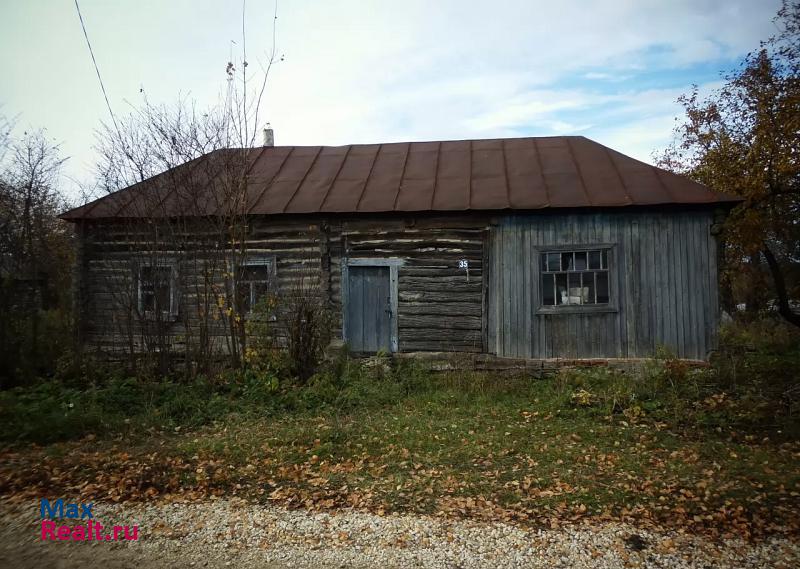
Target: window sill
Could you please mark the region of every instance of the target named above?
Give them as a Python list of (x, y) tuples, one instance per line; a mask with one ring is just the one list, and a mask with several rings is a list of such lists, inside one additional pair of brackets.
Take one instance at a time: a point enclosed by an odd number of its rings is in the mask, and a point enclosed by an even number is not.
[(597, 306), (578, 305), (574, 306), (540, 307), (536, 312), (537, 315), (553, 315), (586, 314), (599, 314), (616, 313), (619, 311), (618, 307), (611, 305)]

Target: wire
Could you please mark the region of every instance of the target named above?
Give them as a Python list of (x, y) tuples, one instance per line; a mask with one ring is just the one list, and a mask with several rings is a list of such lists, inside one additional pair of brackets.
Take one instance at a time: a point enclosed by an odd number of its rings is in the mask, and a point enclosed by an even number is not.
[(119, 128), (116, 121), (115, 116), (112, 110), (109, 100), (97, 63), (86, 29), (84, 21), (79, 7), (78, 0), (75, 0), (75, 5), (82, 29), (91, 57), (103, 95), (111, 118), (117, 132), (119, 132)]

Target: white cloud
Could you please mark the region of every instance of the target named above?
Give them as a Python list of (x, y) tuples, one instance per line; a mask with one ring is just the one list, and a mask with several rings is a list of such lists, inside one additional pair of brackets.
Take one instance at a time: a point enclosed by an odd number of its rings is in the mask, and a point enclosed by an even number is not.
[[(673, 116), (680, 111), (673, 101), (694, 82), (711, 83), (707, 64), (730, 64), (775, 31), (771, 21), (779, 0), (640, 0), (551, 2), (524, 0), (498, 0), (489, 4), (463, 0), (407, 0), (318, 2), (295, 0), (281, 3), (278, 24), (278, 49), (287, 58), (272, 71), (263, 117), (274, 125), (277, 144), (317, 144), (549, 134), (584, 133), (641, 158), (669, 137)], [(85, 0), (81, 6), (114, 109), (118, 114), (125, 109), (125, 100), (137, 101), (141, 84), (152, 101), (173, 101), (179, 92), (190, 93), (203, 105), (216, 102), (233, 41), (241, 42), (241, 5), (209, 0), (141, 1), (122, 4)], [(73, 7), (68, 3), (45, 3), (33, 1), (6, 5), (0, 24), (0, 74), (5, 80), (0, 102), (7, 114), (23, 113), (23, 124), (46, 126), (73, 157), (66, 171), (78, 179), (89, 179), (94, 129), (107, 113)], [(253, 71), (271, 45), (272, 3), (247, 4), (248, 57)]]

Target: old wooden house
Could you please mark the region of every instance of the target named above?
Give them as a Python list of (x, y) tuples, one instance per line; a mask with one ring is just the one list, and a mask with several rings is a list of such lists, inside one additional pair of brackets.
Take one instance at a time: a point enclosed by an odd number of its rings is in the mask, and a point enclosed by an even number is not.
[[(336, 331), (354, 352), (414, 352), (421, 351), (476, 352), (516, 358), (622, 358), (650, 356), (662, 344), (684, 358), (705, 359), (714, 347), (718, 321), (717, 253), (714, 224), (736, 198), (715, 193), (698, 183), (639, 161), (583, 137), (522, 138), (318, 147), (264, 147), (247, 150), (247, 189), (242, 208), (247, 217), (247, 302), (254, 303), (267, 280), (281, 293), (301, 271), (312, 271), (338, 317)], [(85, 342), (109, 350), (121, 340), (111, 323), (126, 318), (99, 277), (112, 273), (127, 283), (135, 298), (133, 309), (147, 311), (157, 300), (171, 316), (172, 335), (180, 337), (191, 318), (186, 302), (193, 267), (182, 261), (179, 252), (169, 261), (133, 269), (127, 261), (137, 250), (130, 229), (154, 223), (158, 218), (182, 219), (201, 232), (203, 217), (215, 215), (213, 180), (203, 192), (182, 192), (168, 172), (153, 179), (151, 186), (127, 188), (66, 213), (63, 218), (76, 223), (81, 244), (78, 260), (79, 292)], [(220, 150), (198, 161), (217, 159), (230, 151)], [(152, 202), (159, 207), (140, 207), (148, 194)], [(166, 274), (167, 278), (157, 285), (155, 274)]]

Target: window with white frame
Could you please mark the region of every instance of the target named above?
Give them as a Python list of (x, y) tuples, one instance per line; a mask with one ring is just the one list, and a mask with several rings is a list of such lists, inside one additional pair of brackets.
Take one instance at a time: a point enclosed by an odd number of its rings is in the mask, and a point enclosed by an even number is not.
[(177, 314), (176, 282), (176, 266), (172, 263), (164, 262), (156, 263), (141, 263), (138, 269), (138, 307), (141, 314), (152, 316), (173, 316)]
[(240, 264), (236, 282), (236, 290), (239, 298), (241, 310), (246, 314), (252, 313), (254, 307), (268, 295), (274, 287), (275, 265), (274, 258), (268, 257), (264, 258), (249, 258)]
[(611, 304), (609, 281), (610, 248), (606, 248), (545, 251), (540, 254), (541, 292), (541, 304), (543, 308), (575, 306), (607, 306)]

